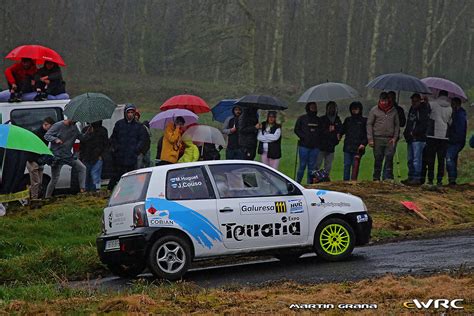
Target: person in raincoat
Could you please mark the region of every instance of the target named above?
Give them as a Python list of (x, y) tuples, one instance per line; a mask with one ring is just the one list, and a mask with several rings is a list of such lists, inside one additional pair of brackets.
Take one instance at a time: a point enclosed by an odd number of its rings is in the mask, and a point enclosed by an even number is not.
[(159, 165), (169, 164), (177, 162), (179, 158), (179, 154), (181, 150), (183, 145), (181, 137), (182, 137), (182, 130), (184, 126), (185, 122), (184, 117), (179, 116), (175, 118), (174, 122), (169, 122), (166, 126), (163, 137), (162, 146)]
[(7, 102), (21, 102), (22, 94), (34, 91), (34, 87), (35, 83), (34, 78), (37, 71), (37, 67), (31, 58), (22, 58), (20, 63), (16, 63), (9, 67), (5, 71), (5, 76), (7, 80), (10, 92), (10, 97)]
[(326, 106), (326, 115), (320, 117), (320, 123), (321, 139), (318, 145), (319, 151), (315, 166), (315, 170), (319, 170), (324, 163), (324, 169), (329, 175), (331, 170), (334, 157), (335, 148), (339, 143), (341, 137), (342, 125), (342, 121), (338, 115), (338, 111), (337, 104), (333, 101), (329, 101)]
[(199, 150), (197, 146), (193, 143), (191, 139), (184, 139), (183, 141), (185, 149), (183, 155), (179, 158), (178, 162), (181, 163), (190, 162), (194, 162), (199, 160), (200, 156)]
[(63, 79), (61, 70), (59, 66), (55, 63), (50, 61), (46, 61), (43, 67), (39, 69), (35, 75), (35, 86), (37, 94), (34, 99), (34, 101), (42, 101), (47, 100), (47, 95), (52, 95), (54, 96), (65, 93), (65, 83)]

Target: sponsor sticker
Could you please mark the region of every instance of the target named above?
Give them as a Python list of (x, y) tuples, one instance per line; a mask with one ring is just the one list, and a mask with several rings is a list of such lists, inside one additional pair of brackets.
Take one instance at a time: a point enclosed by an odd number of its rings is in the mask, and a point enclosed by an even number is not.
[(297, 236), (301, 235), (301, 225), (298, 217), (290, 217), (282, 216), (281, 222), (262, 224), (245, 224), (239, 225), (236, 223), (226, 223), (221, 225), (225, 228), (225, 239), (233, 239), (237, 241), (241, 241), (245, 239), (254, 238), (271, 238), (275, 236), (284, 236), (288, 235)]
[(367, 214), (360, 214), (362, 215), (357, 215), (357, 223), (368, 222), (369, 217), (368, 216)]
[(295, 200), (290, 200), (287, 202), (289, 206), (289, 213), (301, 213), (304, 211), (303, 204), (303, 200), (301, 199), (293, 199)]
[[(148, 209), (149, 213), (153, 215), (149, 217), (149, 225), (152, 226), (171, 226), (175, 225), (175, 224), (174, 220), (170, 219), (169, 216), (169, 211), (167, 210), (156, 210), (153, 206)], [(154, 209), (153, 213), (149, 211), (152, 209), (153, 211)]]
[(248, 202), (239, 204), (240, 210), (241, 215), (253, 215), (266, 214), (283, 213), (287, 213), (287, 207), (285, 201), (273, 201), (269, 202)]

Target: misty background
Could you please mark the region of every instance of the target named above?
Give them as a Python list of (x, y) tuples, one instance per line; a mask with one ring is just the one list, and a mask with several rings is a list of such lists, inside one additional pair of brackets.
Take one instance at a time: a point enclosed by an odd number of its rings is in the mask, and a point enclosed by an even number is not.
[[(308, 87), (327, 81), (344, 82), (359, 90), (364, 99), (372, 99), (378, 92), (365, 89), (365, 84), (379, 74), (402, 71), (419, 77), (434, 76), (444, 77), (459, 83), (472, 99), (474, 95), (474, 66), (473, 45), (474, 23), (474, 0), (367, 0), (363, 1), (345, 0), (273, 0), (263, 1), (241, 0), (38, 0), (3, 0), (1, 14), (1, 53), (4, 57), (11, 49), (23, 44), (39, 44), (53, 48), (61, 54), (67, 64), (64, 70), (68, 89), (73, 96), (86, 91), (106, 92), (117, 102), (139, 102), (159, 105), (170, 96), (185, 92), (198, 94), (211, 103), (221, 98), (236, 97), (253, 92), (273, 94), (284, 98), (291, 103)], [(12, 63), (2, 59), (3, 69)]]

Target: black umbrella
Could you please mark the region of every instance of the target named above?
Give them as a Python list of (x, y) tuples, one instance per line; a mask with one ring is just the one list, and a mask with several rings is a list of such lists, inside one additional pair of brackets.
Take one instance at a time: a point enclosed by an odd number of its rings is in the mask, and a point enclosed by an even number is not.
[(376, 89), (415, 92), (426, 94), (431, 94), (431, 90), (419, 79), (413, 76), (402, 73), (391, 73), (387, 74), (381, 75), (371, 81), (367, 85), (367, 87)]
[(244, 107), (251, 107), (264, 110), (284, 110), (288, 108), (287, 102), (282, 101), (275, 97), (266, 95), (248, 95), (239, 99), (235, 104), (240, 105)]

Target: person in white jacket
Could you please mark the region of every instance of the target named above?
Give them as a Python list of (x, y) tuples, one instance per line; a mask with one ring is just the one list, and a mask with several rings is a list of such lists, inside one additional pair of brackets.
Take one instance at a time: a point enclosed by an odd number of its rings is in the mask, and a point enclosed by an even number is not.
[(427, 141), (425, 151), (425, 158), (427, 166), (428, 178), (428, 184), (433, 186), (434, 174), (434, 170), (436, 158), (438, 159), (437, 181), (437, 185), (442, 185), (442, 181), (444, 176), (446, 154), (448, 145), (448, 127), (451, 123), (452, 117), (452, 111), (451, 102), (448, 96), (448, 92), (443, 90), (439, 92), (438, 98), (429, 102), (431, 110), (430, 115), (431, 122), (429, 124), (427, 132)]
[(276, 111), (269, 111), (267, 115), (267, 120), (259, 125), (259, 128), (257, 138), (259, 142), (258, 147), (258, 152), (261, 156), (262, 163), (263, 163), (275, 169), (278, 169), (279, 163), (281, 156), (281, 125), (276, 123), (277, 113)]

